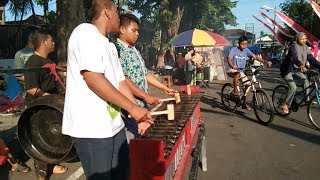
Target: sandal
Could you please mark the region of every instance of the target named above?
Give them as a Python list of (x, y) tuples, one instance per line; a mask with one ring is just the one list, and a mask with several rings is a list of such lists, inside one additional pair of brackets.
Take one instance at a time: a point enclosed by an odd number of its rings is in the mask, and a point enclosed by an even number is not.
[(289, 112), (289, 110), (287, 104), (282, 104), (281, 107), (282, 111), (284, 114), (288, 114)]
[(251, 111), (251, 109), (247, 103), (245, 101), (242, 105), (242, 109), (246, 109), (247, 111)]
[(47, 178), (47, 171), (39, 169), (36, 169), (36, 172), (37, 180), (46, 180)]
[(31, 168), (25, 165), (18, 164), (17, 168), (13, 169), (11, 169), (11, 172), (15, 172), (28, 173), (31, 171)]
[(314, 105), (316, 105), (318, 103), (317, 100), (315, 100), (311, 103)]
[(52, 171), (54, 174), (60, 174), (64, 173), (69, 169), (65, 166), (59, 165), (55, 165)]

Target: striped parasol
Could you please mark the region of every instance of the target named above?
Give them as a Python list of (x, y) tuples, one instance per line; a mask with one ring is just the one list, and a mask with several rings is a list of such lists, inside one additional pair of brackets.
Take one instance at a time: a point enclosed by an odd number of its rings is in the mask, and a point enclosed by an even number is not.
[(170, 44), (175, 47), (190, 46), (195, 46), (199, 47), (204, 46), (224, 46), (229, 45), (229, 42), (222, 36), (218, 34), (211, 32), (203, 30), (198, 29), (194, 29), (192, 30), (186, 31), (179, 34), (170, 41)]

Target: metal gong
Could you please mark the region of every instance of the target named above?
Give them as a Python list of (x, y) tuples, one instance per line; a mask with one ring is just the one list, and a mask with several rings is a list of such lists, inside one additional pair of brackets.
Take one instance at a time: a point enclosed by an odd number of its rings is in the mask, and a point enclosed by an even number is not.
[(73, 144), (72, 138), (69, 136), (63, 135), (61, 131), (62, 125), (63, 112), (64, 102), (64, 96), (58, 95), (51, 95), (47, 96), (41, 97), (32, 101), (25, 111), (21, 115), (19, 119), (17, 129), (19, 141), (22, 147), (28, 155), (37, 160), (53, 164), (56, 163), (66, 162), (72, 160), (76, 157), (76, 153)]

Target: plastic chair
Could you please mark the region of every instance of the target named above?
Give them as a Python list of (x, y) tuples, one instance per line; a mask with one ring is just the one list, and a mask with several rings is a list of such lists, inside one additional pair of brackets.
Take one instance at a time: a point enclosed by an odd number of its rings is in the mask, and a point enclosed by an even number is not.
[(172, 77), (172, 76), (165, 75), (167, 76), (162, 76), (162, 83), (166, 85), (167, 87), (171, 88), (172, 84), (173, 84)]

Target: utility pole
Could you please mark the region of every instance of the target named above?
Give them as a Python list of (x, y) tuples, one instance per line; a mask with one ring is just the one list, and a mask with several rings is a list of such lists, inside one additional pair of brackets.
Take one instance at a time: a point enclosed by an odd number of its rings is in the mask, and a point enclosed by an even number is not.
[[(272, 49), (272, 57), (275, 51), (275, 35), (273, 35)], [(276, 7), (275, 5), (274, 15), (274, 19), (273, 19), (275, 22), (276, 18)], [(275, 31), (275, 24), (273, 24), (274, 25), (273, 28), (274, 33)]]
[(251, 39), (251, 45), (252, 47), (255, 41), (254, 27), (254, 23), (246, 23), (245, 26), (245, 35), (248, 36), (247, 33), (247, 32), (251, 34), (249, 38)]
[[(273, 11), (274, 14), (273, 21), (276, 21), (276, 5), (274, 9), (267, 7), (262, 7), (259, 9), (263, 9), (267, 11), (268, 12)], [(272, 55), (274, 54), (275, 50), (275, 35), (273, 35), (272, 42), (272, 48), (271, 46)], [(273, 30), (275, 33), (276, 28), (275, 24), (273, 24)]]

